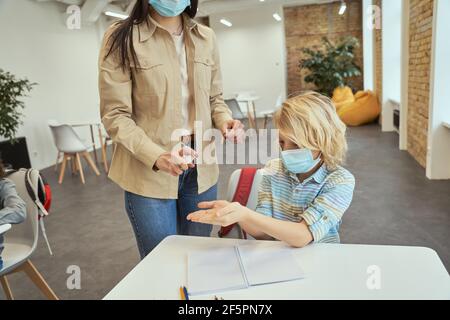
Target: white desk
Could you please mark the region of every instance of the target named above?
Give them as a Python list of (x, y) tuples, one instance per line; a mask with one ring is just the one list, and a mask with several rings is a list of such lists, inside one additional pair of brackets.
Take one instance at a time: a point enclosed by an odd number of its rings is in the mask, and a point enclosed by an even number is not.
[(3, 224), (5, 225), (0, 225), (0, 235), (4, 234), (6, 232), (11, 229), (11, 224)]
[[(313, 245), (303, 249), (292, 249), (299, 264), (307, 274), (305, 279), (293, 282), (255, 287), (249, 289), (216, 294), (226, 300), (237, 299), (266, 300), (281, 299), (450, 299), (450, 277), (438, 256), (435, 252), (427, 248), (378, 246), (322, 244), (324, 245)], [(179, 286), (187, 284), (187, 253), (193, 250), (231, 246), (243, 240), (173, 236), (167, 238), (126, 276), (104, 299), (110, 300), (121, 299), (172, 299), (179, 300)], [(380, 266), (381, 273), (381, 290), (369, 290), (366, 284), (368, 277), (367, 268), (372, 265)], [(279, 242), (253, 241), (256, 246), (285, 246)], [(212, 296), (197, 296), (190, 299), (212, 299)]]

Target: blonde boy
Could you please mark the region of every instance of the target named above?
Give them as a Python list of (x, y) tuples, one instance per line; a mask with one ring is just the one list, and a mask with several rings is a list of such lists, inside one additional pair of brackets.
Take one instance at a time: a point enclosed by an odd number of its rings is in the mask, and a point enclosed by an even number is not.
[(353, 175), (341, 166), (344, 160), (347, 149), (345, 134), (346, 128), (338, 116), (334, 106), (330, 99), (315, 92), (305, 92), (286, 101), (275, 115), (274, 121), (279, 133), (281, 159), (272, 160), (266, 166), (259, 193), (256, 212), (238, 204), (225, 201), (201, 202), (198, 207), (205, 210), (189, 214), (188, 219), (197, 222), (225, 226), (237, 223), (249, 234), (260, 240), (278, 239), (296, 247), (303, 247), (313, 242), (340, 243), (339, 230), (343, 215), (351, 204), (355, 183)]

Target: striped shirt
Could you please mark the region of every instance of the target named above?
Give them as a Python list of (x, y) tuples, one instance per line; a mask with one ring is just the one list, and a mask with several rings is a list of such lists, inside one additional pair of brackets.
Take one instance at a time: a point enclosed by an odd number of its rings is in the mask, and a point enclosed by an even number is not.
[[(24, 221), (26, 216), (26, 205), (24, 201), (18, 196), (15, 185), (11, 180), (7, 179), (0, 179), (0, 225), (5, 224), (15, 224), (20, 223)], [(3, 235), (0, 235), (0, 270), (2, 269), (3, 263), (1, 255), (4, 247), (4, 242)]]
[(352, 202), (355, 180), (352, 174), (344, 168), (340, 167), (333, 171), (329, 171), (324, 164), (310, 177), (301, 183), (296, 175), (287, 171), (281, 159), (276, 159), (269, 162), (263, 170), (263, 176), (258, 197), (257, 212), (273, 218), (297, 223), (305, 220), (313, 236), (315, 243), (340, 243), (339, 229), (343, 215)]

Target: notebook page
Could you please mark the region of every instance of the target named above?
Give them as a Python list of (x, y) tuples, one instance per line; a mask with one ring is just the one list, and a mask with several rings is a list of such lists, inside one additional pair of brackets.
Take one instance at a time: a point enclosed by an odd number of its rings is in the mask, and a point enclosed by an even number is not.
[(237, 249), (233, 245), (232, 247), (190, 252), (188, 255), (188, 290), (189, 294), (194, 295), (210, 294), (224, 291), (242, 289), (247, 287), (237, 254)]
[(238, 249), (248, 284), (251, 286), (266, 284), (283, 282), (296, 280), (304, 278), (304, 273), (294, 258), (290, 249), (286, 248), (274, 248), (260, 247), (260, 248), (250, 245), (239, 245)]

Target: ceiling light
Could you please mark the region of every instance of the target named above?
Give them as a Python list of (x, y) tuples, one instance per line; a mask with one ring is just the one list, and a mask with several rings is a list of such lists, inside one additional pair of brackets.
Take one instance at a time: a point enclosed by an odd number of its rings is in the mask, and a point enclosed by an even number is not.
[(105, 15), (113, 17), (122, 19), (123, 20), (128, 18), (129, 16), (125, 14), (115, 12), (111, 11), (107, 11), (106, 10)]
[(339, 11), (339, 15), (343, 15), (346, 12), (347, 6), (345, 1), (342, 1), (341, 4)]
[(221, 19), (220, 22), (226, 26), (228, 27), (232, 27), (232, 23), (229, 21), (225, 19)]
[(281, 16), (277, 13), (275, 13), (274, 12), (273, 17), (276, 21), (281, 21), (282, 20)]

